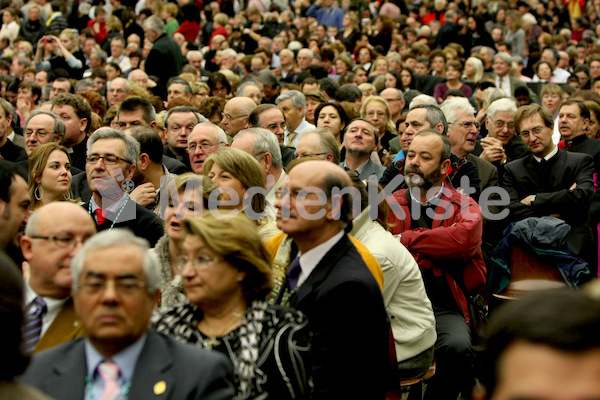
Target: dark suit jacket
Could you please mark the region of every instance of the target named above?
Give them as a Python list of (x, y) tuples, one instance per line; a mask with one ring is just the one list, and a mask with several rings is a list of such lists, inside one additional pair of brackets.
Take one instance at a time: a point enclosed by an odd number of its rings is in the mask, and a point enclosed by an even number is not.
[(383, 399), (385, 394), (386, 362), (388, 355), (388, 323), (381, 292), (376, 281), (346, 234), (340, 241), (325, 255), (307, 279), (291, 296), (289, 305), (306, 314), (313, 337), (311, 354), (314, 389), (313, 399)]
[[(174, 339), (152, 331), (148, 331), (148, 336), (135, 368), (129, 392), (129, 400), (170, 399), (174, 400), (189, 399), (231, 399), (234, 393), (231, 377), (232, 371), (231, 364), (223, 355), (178, 342)], [(76, 400), (84, 398), (85, 388), (85, 378), (87, 371), (85, 356), (84, 339), (80, 338), (34, 356), (31, 364), (20, 380), (57, 399), (65, 399)], [(166, 383), (164, 393), (160, 395), (155, 394), (155, 384), (162, 381)]]
[(467, 155), (467, 160), (471, 162), (476, 166), (481, 180), (480, 184), (480, 190), (481, 192), (488, 187), (498, 186), (498, 173), (497, 169), (494, 165), (489, 162), (478, 157), (472, 154)]
[(87, 177), (85, 171), (78, 174), (73, 174), (71, 185), (71, 189), (73, 194), (73, 199), (79, 199), (83, 202), (89, 202), (92, 196), (92, 193), (87, 181)]
[(84, 170), (86, 165), (87, 145), (88, 137), (86, 136), (82, 142), (72, 147), (72, 151), (73, 150), (70, 154), (71, 161), (71, 165), (79, 169)]
[[(568, 245), (571, 252), (589, 262), (596, 259), (594, 253), (596, 248), (589, 223), (589, 211), (590, 201), (593, 191), (593, 177), (594, 168), (592, 158), (586, 154), (572, 153), (559, 150), (557, 154), (551, 159), (545, 167), (541, 165), (530, 155), (506, 164), (503, 185), (510, 197), (510, 202), (508, 206), (511, 221), (518, 221), (530, 217), (540, 217), (558, 213), (572, 228), (568, 238)], [(536, 198), (530, 207), (519, 202), (526, 197), (535, 194)], [(570, 187), (576, 182), (576, 188), (570, 191)]]
[(83, 327), (79, 318), (74, 308), (73, 302), (71, 298), (69, 298), (53, 321), (48, 329), (35, 346), (34, 354), (61, 344), (83, 335)]
[[(192, 172), (190, 161), (189, 157), (184, 157), (180, 160), (178, 159), (176, 154), (172, 152), (168, 145), (164, 145), (166, 146), (163, 146), (163, 159), (165, 155), (169, 158), (173, 159), (182, 163), (187, 167), (187, 171), (185, 172)], [(172, 171), (167, 167), (168, 168), (170, 172), (177, 173)], [(164, 159), (163, 162), (164, 164)]]
[(187, 172), (193, 172), (190, 168), (180, 161), (166, 155), (163, 155), (162, 162), (169, 172), (173, 174), (180, 175)]
[(26, 161), (28, 158), (24, 148), (19, 146), (8, 139), (6, 139), (6, 143), (0, 148), (0, 154), (4, 160), (13, 162)]
[(166, 94), (166, 85), (169, 78), (178, 75), (183, 65), (183, 60), (180, 45), (172, 38), (164, 34), (155, 40), (153, 45), (146, 59), (145, 69), (147, 74), (158, 77), (157, 90), (155, 93), (164, 98)]
[[(161, 220), (157, 215), (129, 199), (125, 207), (117, 219), (117, 213), (107, 212), (106, 219), (102, 225), (97, 226), (98, 232), (110, 229), (115, 219), (114, 228), (124, 228), (128, 229), (137, 236), (146, 239), (150, 243), (150, 247), (154, 247), (156, 243), (164, 233), (164, 228)], [(89, 210), (90, 202), (84, 204), (85, 210)]]

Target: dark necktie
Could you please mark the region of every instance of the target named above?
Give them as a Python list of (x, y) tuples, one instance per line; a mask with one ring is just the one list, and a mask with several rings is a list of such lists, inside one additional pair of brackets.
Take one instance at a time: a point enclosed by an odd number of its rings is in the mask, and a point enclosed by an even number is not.
[(299, 257), (292, 262), (292, 263), (288, 269), (287, 273), (286, 274), (287, 278), (288, 286), (290, 290), (294, 290), (297, 287), (300, 274), (302, 272), (300, 264)]
[(47, 311), (47, 307), (45, 302), (40, 297), (36, 297), (32, 303), (35, 309), (32, 313), (26, 315), (22, 331), (23, 332), (22, 345), (23, 351), (27, 354), (32, 354), (38, 341), (39, 341), (41, 334), (43, 322), (43, 317)]

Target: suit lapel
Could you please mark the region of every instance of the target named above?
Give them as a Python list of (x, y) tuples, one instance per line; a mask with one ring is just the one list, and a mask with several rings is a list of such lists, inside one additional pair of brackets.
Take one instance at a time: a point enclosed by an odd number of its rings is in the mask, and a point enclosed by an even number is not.
[(83, 335), (83, 327), (76, 313), (73, 305), (72, 298), (69, 298), (53, 321), (48, 329), (36, 345), (35, 352), (38, 352), (50, 348), (68, 341), (72, 339)]
[(48, 386), (59, 388), (65, 393), (58, 398), (67, 399), (83, 399), (85, 391), (85, 382), (87, 371), (85, 356), (84, 340), (81, 338), (72, 344), (72, 346), (68, 346), (63, 350), (64, 356), (57, 358), (58, 363), (51, 367), (52, 373), (48, 375)]
[[(129, 396), (129, 400), (145, 400), (157, 398), (164, 399), (171, 399), (175, 385), (176, 379), (173, 368), (173, 361), (168, 349), (163, 338), (158, 334), (149, 329), (146, 342), (138, 360), (136, 366), (133, 376)], [(155, 385), (164, 381), (164, 385), (160, 384), (157, 388), (164, 387), (164, 391), (160, 397), (156, 396), (162, 393), (157, 393)]]

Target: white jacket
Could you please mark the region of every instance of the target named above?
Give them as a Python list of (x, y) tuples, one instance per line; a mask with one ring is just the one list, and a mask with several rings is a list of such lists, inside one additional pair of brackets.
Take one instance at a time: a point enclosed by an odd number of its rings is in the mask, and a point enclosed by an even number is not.
[(369, 217), (370, 205), (358, 217), (353, 220), (353, 228), (350, 234), (364, 244), (377, 260), (381, 266), (384, 276), (383, 296), (387, 312), (390, 319), (394, 338), (398, 362), (408, 359), (432, 347), (436, 340), (435, 319), (431, 304), (426, 292), (420, 270), (418, 265), (408, 250), (390, 233)]

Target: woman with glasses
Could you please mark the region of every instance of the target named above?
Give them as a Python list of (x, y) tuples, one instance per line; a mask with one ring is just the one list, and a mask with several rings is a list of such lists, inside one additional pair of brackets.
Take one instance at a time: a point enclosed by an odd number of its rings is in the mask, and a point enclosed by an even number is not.
[(182, 272), (183, 284), (189, 303), (178, 307), (159, 311), (153, 319), (155, 328), (159, 331), (174, 336), (182, 341), (220, 352), (229, 357), (234, 368), (235, 399), (307, 399), (310, 392), (308, 380), (310, 370), (307, 364), (310, 344), (306, 318), (299, 312), (285, 307), (269, 305), (265, 300), (272, 287), (272, 274), (267, 252), (261, 244), (254, 222), (242, 213), (222, 218), (206, 212), (201, 219), (186, 218), (182, 225), (185, 236), (183, 241)]
[(34, 210), (46, 204), (56, 201), (72, 200), (72, 194), (70, 188), (72, 178), (70, 157), (66, 148), (54, 142), (40, 145), (34, 148), (29, 158), (29, 178), (28, 188), (31, 200), (31, 209)]
[(242, 211), (254, 221), (260, 238), (264, 242), (279, 232), (275, 222), (268, 217), (266, 211), (267, 206), (265, 196), (266, 183), (263, 170), (259, 163), (254, 157), (239, 149), (228, 147), (222, 147), (209, 156), (204, 163), (202, 170), (203, 175), (212, 180), (221, 190), (221, 208)]
[(371, 96), (364, 101), (360, 111), (360, 116), (372, 122), (376, 128), (379, 136), (379, 142), (378, 151), (381, 159), (382, 156), (386, 155), (389, 150), (389, 141), (394, 138), (397, 134), (391, 115), (391, 109), (386, 100), (379, 96)]
[(161, 298), (160, 307), (173, 307), (187, 303), (183, 288), (182, 277), (183, 266), (179, 258), (182, 254), (182, 247), (184, 236), (182, 222), (184, 218), (196, 218), (201, 216), (205, 210), (209, 209), (209, 197), (213, 190), (217, 189), (216, 185), (208, 178), (192, 173), (186, 173), (176, 177), (167, 186), (168, 204), (162, 211), (165, 230), (165, 235), (159, 239), (152, 251), (158, 256), (161, 264), (161, 280), (160, 284)]

